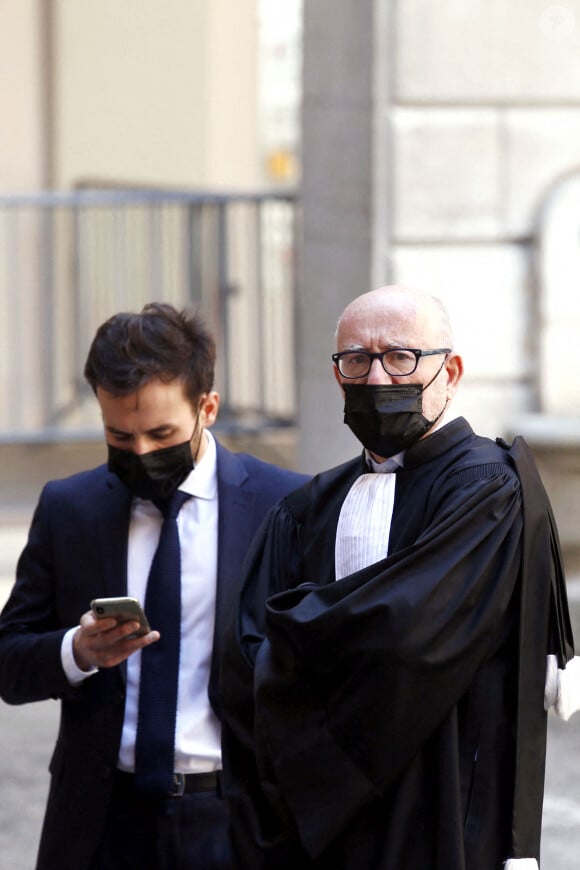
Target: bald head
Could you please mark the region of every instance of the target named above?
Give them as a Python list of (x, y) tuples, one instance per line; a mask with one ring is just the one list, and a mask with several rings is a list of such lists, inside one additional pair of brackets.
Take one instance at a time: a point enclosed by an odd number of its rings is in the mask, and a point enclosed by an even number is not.
[(346, 308), (339, 319), (336, 334), (338, 350), (349, 349), (341, 344), (345, 336), (354, 328), (362, 327), (370, 333), (389, 333), (388, 345), (423, 348), (441, 346), (452, 347), (452, 333), (447, 310), (441, 300), (429, 293), (401, 285), (387, 285), (363, 294), (352, 301)]

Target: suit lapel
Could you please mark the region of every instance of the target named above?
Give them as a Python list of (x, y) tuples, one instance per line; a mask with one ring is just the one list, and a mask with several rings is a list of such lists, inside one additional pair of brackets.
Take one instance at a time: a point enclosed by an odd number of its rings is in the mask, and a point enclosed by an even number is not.
[(238, 579), (240, 572), (240, 567), (251, 539), (253, 528), (254, 495), (245, 485), (248, 479), (247, 471), (239, 459), (217, 444), (218, 503), (219, 507), (218, 534), (218, 555), (216, 613), (216, 636), (220, 637), (230, 606), (238, 591)]
[(216, 442), (217, 451), (218, 501), (219, 510), (218, 529), (218, 558), (215, 620), (209, 693), (213, 707), (219, 715), (219, 679), (218, 672), (220, 653), (220, 643), (232, 607), (237, 598), (241, 565), (252, 537), (254, 525), (253, 519), (255, 494), (246, 487), (248, 473), (238, 457), (228, 451)]
[[(96, 491), (90, 494), (95, 520), (94, 534), (99, 538), (97, 550), (100, 554), (100, 563), (95, 573), (100, 579), (100, 588), (91, 590), (91, 597), (119, 597), (127, 594), (127, 570), (128, 536), (132, 496), (115, 475), (103, 468), (103, 477)], [(126, 663), (122, 663), (115, 670), (122, 681), (126, 682)]]
[(131, 495), (123, 484), (112, 474), (107, 474), (101, 496), (102, 500), (97, 507), (98, 525), (98, 533), (100, 540), (100, 550), (102, 557), (103, 596), (121, 596), (127, 594), (127, 568), (128, 538), (131, 504)]

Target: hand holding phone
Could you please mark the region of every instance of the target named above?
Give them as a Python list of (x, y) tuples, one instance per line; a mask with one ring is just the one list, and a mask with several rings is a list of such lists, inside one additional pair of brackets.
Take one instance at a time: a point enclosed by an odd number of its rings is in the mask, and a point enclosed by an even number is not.
[(113, 597), (109, 598), (100, 598), (91, 600), (91, 609), (94, 615), (97, 619), (114, 617), (120, 622), (133, 621), (139, 622), (139, 629), (133, 634), (127, 636), (130, 638), (140, 636), (149, 633), (151, 630), (147, 619), (144, 613), (140, 603), (136, 598), (128, 597)]
[[(129, 597), (95, 599), (91, 600), (91, 609), (81, 616), (80, 624), (73, 637), (73, 653), (76, 664), (83, 671), (113, 667), (123, 662), (132, 654), (159, 639), (159, 633), (151, 630), (138, 600)], [(99, 626), (99, 621), (112, 617), (117, 623), (113, 626), (109, 625), (104, 629)], [(128, 622), (137, 623), (138, 627), (137, 631), (123, 627)], [(130, 634), (124, 634), (128, 629)]]

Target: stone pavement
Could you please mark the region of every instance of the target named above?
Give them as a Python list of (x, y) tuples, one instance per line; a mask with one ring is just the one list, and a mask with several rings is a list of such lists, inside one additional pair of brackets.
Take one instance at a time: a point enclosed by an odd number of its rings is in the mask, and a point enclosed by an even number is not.
[[(12, 870), (33, 870), (37, 845), (48, 785), (47, 767), (57, 731), (59, 704), (51, 701), (11, 708), (0, 701), (0, 867)], [(548, 754), (542, 849), (542, 870), (577, 870), (580, 865), (580, 712), (565, 724), (551, 714), (549, 718)], [(24, 543), (31, 512), (30, 501), (7, 510), (0, 509), (0, 607), (11, 586), (15, 563)], [(569, 592), (577, 644), (580, 648), (580, 572), (575, 571), (569, 578)]]

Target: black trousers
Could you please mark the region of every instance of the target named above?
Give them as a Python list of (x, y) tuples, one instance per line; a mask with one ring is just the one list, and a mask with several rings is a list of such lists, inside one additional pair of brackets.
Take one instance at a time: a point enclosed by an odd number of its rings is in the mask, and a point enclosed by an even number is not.
[(117, 780), (107, 822), (98, 851), (92, 865), (92, 870), (230, 870), (231, 866), (228, 836), (228, 820), (226, 806), (215, 790), (197, 792), (173, 798), (151, 798), (137, 794), (121, 780)]

